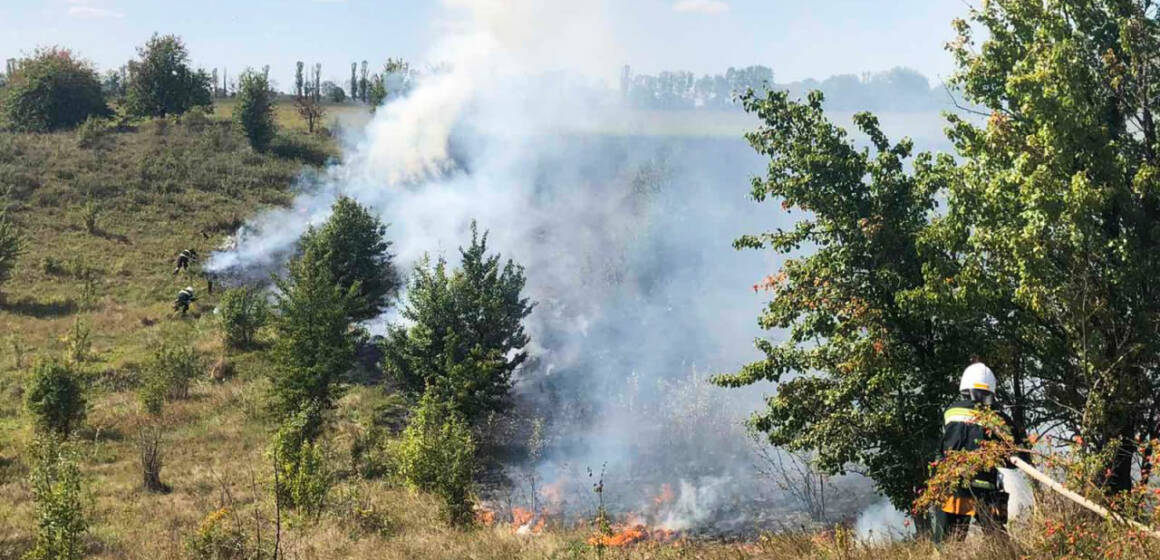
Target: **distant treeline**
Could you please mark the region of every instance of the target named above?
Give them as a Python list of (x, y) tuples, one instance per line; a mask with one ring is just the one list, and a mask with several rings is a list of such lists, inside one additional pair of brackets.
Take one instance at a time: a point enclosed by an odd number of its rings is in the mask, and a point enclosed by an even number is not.
[(734, 97), (750, 88), (759, 91), (768, 87), (789, 91), (792, 97), (804, 97), (810, 90), (820, 90), (825, 93), (827, 109), (843, 111), (866, 110), (893, 111), (925, 111), (946, 108), (951, 102), (942, 84), (931, 85), (925, 76), (911, 69), (898, 67), (883, 72), (837, 75), (821, 80), (810, 79), (787, 83), (775, 83), (773, 69), (763, 66), (729, 67), (724, 74), (697, 76), (691, 72), (683, 71), (662, 72), (656, 75), (633, 74), (629, 66), (624, 66), (621, 76), (621, 92), (625, 103), (633, 108), (667, 110), (706, 109), (741, 109)]
[[(883, 111), (929, 111), (947, 108), (952, 104), (943, 84), (931, 84), (925, 76), (913, 69), (898, 67), (885, 71), (835, 75), (823, 80), (809, 79), (785, 83), (776, 83), (773, 69), (765, 66), (730, 67), (722, 74), (697, 76), (689, 71), (666, 71), (655, 74), (634, 74), (627, 65), (622, 68), (620, 91), (624, 103), (632, 108), (662, 110), (716, 109), (742, 110), (735, 97), (750, 88), (759, 91), (768, 87), (789, 91), (792, 98), (804, 98), (810, 90), (821, 90), (825, 95), (827, 109), (842, 111), (872, 110)], [(379, 73), (374, 73), (366, 60), (351, 63), (349, 79), (321, 81), (322, 65), (297, 62), (294, 74), (294, 85), (284, 92), (299, 97), (325, 98), (332, 102), (357, 101), (376, 106), (387, 99), (406, 94), (423, 75), (446, 71), (445, 67), (435, 66), (420, 71), (401, 59), (388, 59)], [(124, 96), (131, 81), (134, 65), (133, 61), (116, 69), (107, 70), (100, 78), (104, 93), (111, 98)], [(231, 97), (238, 92), (237, 76), (231, 76), (225, 67), (205, 72), (212, 98)], [(8, 59), (4, 73), (0, 73), (0, 89), (19, 64), (18, 59)], [(273, 90), (280, 89), (271, 78), (269, 65), (261, 69)]]

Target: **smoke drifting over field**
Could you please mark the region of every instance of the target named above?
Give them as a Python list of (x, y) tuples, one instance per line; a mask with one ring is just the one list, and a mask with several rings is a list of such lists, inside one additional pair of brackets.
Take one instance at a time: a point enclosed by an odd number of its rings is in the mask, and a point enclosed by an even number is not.
[(524, 367), (516, 388), (524, 410), (548, 418), (548, 453), (533, 471), (578, 508), (588, 508), (593, 497), (585, 470), (607, 464), (606, 497), (614, 509), (636, 509), (670, 483), (671, 499), (651, 505), (656, 524), (679, 530), (710, 522), (736, 528), (761, 521), (749, 516), (758, 500), (781, 503), (759, 483), (739, 420), (760, 405), (760, 388), (748, 391), (715, 389), (704, 382), (706, 374), (730, 370), (756, 357), (752, 345), (761, 298), (750, 287), (777, 266), (766, 254), (732, 251), (730, 242), (741, 233), (768, 229), (785, 216), (775, 205), (758, 206), (747, 200), (747, 178), (761, 171), (761, 161), (740, 139), (674, 138), (603, 134), (623, 117), (615, 90), (600, 80), (626, 56), (600, 31), (614, 28), (600, 3), (532, 0), (446, 0), (440, 37), (428, 60), (447, 63), (445, 71), (425, 75), (410, 94), (381, 107), (340, 164), (300, 180), (301, 193), (291, 208), (262, 215), (241, 230), (235, 248), (213, 255), (209, 268), (220, 271), (268, 270), (286, 256), (308, 224), (324, 221), (334, 197), (345, 194), (375, 209), (389, 225), (397, 261), (406, 270), (425, 253), (444, 254), (454, 263), (473, 219), (490, 232), (490, 247), (526, 266), (529, 296), (539, 304), (529, 320), (534, 359)]

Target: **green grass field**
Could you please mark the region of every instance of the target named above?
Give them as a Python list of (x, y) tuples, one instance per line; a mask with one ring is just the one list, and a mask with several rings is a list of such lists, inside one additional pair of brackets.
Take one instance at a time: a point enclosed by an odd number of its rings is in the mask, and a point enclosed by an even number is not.
[[(361, 127), (369, 121), (372, 115), (367, 105), (355, 102), (348, 101), (343, 103), (323, 102), (324, 114), (322, 125), (328, 128), (332, 128), (337, 124), (352, 129)], [(291, 98), (283, 96), (276, 101), (274, 114), (276, 123), (281, 129), (299, 132), (305, 132), (307, 128), (304, 120), (298, 114)], [(214, 117), (220, 119), (229, 119), (236, 104), (236, 99), (230, 98), (217, 100), (214, 106)]]

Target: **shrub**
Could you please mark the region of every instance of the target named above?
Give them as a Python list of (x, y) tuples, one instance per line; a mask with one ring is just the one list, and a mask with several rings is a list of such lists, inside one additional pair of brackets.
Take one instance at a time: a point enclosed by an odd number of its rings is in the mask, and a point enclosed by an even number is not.
[(276, 434), (271, 447), (271, 452), (277, 475), (275, 491), (282, 504), (299, 510), (308, 515), (318, 515), (324, 505), (326, 496), (333, 484), (333, 476), (328, 468), (320, 445), (314, 441), (320, 428), (321, 422), (319, 407), (309, 406), (285, 421)]
[(213, 119), (211, 117), (211, 108), (207, 106), (202, 108), (201, 106), (192, 108), (185, 113), (182, 118), (182, 124), (191, 130), (200, 132), (207, 127), (213, 124)]
[(339, 509), (338, 513), (344, 521), (344, 525), (348, 527), (350, 539), (358, 539), (364, 536), (375, 535), (382, 537), (389, 537), (396, 533), (401, 527), (396, 510), (380, 508), (361, 491), (360, 486), (352, 486), (336, 500), (336, 505)]
[(274, 137), (276, 130), (273, 112), (274, 95), (270, 90), (268, 80), (263, 73), (246, 70), (238, 79), (239, 86), (238, 99), (233, 111), (233, 118), (242, 128), (253, 149), (260, 152), (265, 151)]
[(169, 400), (187, 398), (192, 380), (196, 377), (202, 366), (200, 357), (193, 347), (168, 341), (164, 341), (155, 346), (144, 370), (144, 377), (139, 396), (147, 411), (155, 415), (160, 413), (163, 403)]
[(407, 425), (408, 418), (411, 414), (411, 405), (403, 394), (379, 385), (367, 388), (358, 395), (359, 408), (343, 410), (351, 414), (357, 425), (352, 435), (350, 448), (351, 469), (360, 476), (368, 479), (389, 476), (394, 470), (390, 447), (392, 435), (400, 433)]
[(25, 251), (24, 239), (19, 233), (14, 225), (7, 217), (7, 212), (0, 211), (0, 287), (10, 278), (18, 259)]
[(383, 477), (392, 471), (392, 458), (387, 443), (387, 435), (385, 430), (376, 426), (369, 426), (354, 435), (351, 445), (351, 464), (354, 471), (360, 476), (367, 479)]
[(10, 80), (7, 88), (1, 92), (0, 111), (8, 126), (18, 131), (39, 132), (71, 127), (81, 123), (91, 116), (107, 116), (111, 114), (104, 97), (98, 77), (90, 64), (74, 57), (70, 51), (54, 47), (36, 51), (31, 58), (22, 60)]
[(256, 332), (265, 325), (269, 316), (268, 305), (264, 292), (250, 287), (243, 287), (226, 291), (222, 296), (217, 307), (218, 318), (225, 337), (225, 344), (232, 348), (248, 348), (254, 344)]
[(245, 534), (236, 524), (231, 522), (230, 516), (231, 512), (229, 508), (223, 507), (207, 515), (199, 525), (197, 531), (186, 539), (185, 545), (192, 557), (207, 560), (228, 560), (246, 558), (248, 553)]
[(475, 444), (467, 423), (454, 408), (436, 398), (433, 392), (427, 392), (423, 396), (412, 420), (392, 449), (398, 476), (408, 487), (436, 495), (442, 500), (441, 512), (448, 522), (458, 525), (468, 524), (473, 519), (473, 476), (475, 468)]
[(38, 428), (44, 431), (54, 433), (65, 438), (84, 421), (86, 413), (86, 402), (78, 375), (67, 365), (57, 362), (42, 362), (34, 371), (26, 396), (26, 407), (32, 415)]
[(24, 556), (25, 560), (70, 560), (83, 558), (83, 547), (82, 538), (87, 530), (80, 475), (75, 460), (62, 443), (48, 439), (37, 442), (36, 463), (30, 474), (30, 480), (38, 513), (38, 528), (34, 547)]
[(162, 467), (161, 442), (161, 432), (159, 426), (150, 426), (141, 428), (138, 439), (143, 478), (143, 486), (147, 491), (163, 493), (169, 492), (170, 488), (160, 481), (160, 471)]
[(15, 334), (11, 334), (8, 338), (8, 345), (12, 359), (12, 368), (18, 370), (24, 368), (24, 358), (28, 350), (29, 350), (20, 337)]
[(94, 202), (90, 200), (81, 208), (81, 221), (85, 231), (91, 234), (95, 234), (99, 232), (98, 223), (100, 213), (100, 209)]
[[(79, 317), (76, 317), (70, 330), (64, 339), (67, 343), (67, 357), (72, 364), (79, 364), (87, 360), (90, 356), (91, 344), (91, 330), (87, 323)], [(85, 286), (90, 286), (87, 282)]]
[(82, 148), (100, 148), (105, 146), (108, 135), (113, 127), (112, 121), (107, 118), (96, 116), (89, 116), (77, 129), (76, 134), (78, 146)]

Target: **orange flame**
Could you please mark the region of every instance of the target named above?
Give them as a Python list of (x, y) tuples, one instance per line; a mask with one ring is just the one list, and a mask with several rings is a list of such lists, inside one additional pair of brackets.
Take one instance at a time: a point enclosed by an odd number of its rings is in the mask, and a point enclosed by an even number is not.
[(530, 533), (537, 534), (542, 533), (548, 523), (548, 516), (543, 513), (537, 516), (534, 512), (523, 508), (515, 507), (511, 510), (513, 519), (512, 526), (512, 531), (522, 534)]
[(525, 525), (533, 519), (534, 513), (528, 510), (518, 507), (514, 507), (512, 510), (512, 515), (513, 519), (512, 524), (515, 529)]
[(496, 518), (496, 513), (489, 509), (481, 507), (474, 512), (476, 522), (485, 526), (490, 526), (494, 525)]
[(629, 519), (623, 524), (617, 524), (612, 534), (597, 534), (590, 537), (587, 542), (590, 546), (619, 547), (631, 545), (645, 541), (663, 543), (674, 542), (680, 535), (675, 531), (662, 528), (648, 528), (636, 514), (630, 514)]
[(621, 530), (610, 535), (594, 535), (588, 539), (588, 544), (593, 546), (620, 547), (639, 542), (647, 538), (648, 534), (644, 525), (635, 525), (627, 526)]

